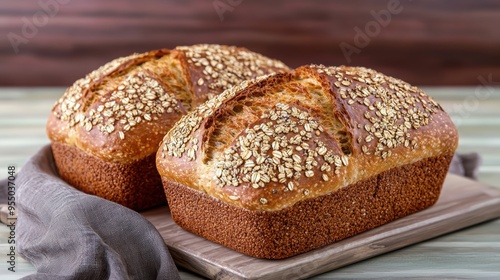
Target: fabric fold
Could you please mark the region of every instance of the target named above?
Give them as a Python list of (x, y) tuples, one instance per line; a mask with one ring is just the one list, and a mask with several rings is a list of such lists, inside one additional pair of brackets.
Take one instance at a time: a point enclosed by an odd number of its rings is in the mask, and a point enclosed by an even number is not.
[(50, 146), (45, 146), (23, 166), (16, 179), (16, 199), (18, 211), (17, 228), (17, 240), (19, 253), (36, 267), (37, 273), (22, 279), (180, 279), (177, 269), (162, 238), (154, 226), (138, 213), (122, 206), (95, 196), (85, 194), (67, 184), (58, 177), (57, 170), (53, 160)]

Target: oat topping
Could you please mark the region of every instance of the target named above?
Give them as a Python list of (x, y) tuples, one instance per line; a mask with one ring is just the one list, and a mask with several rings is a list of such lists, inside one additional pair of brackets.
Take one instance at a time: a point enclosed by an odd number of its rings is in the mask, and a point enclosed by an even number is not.
[(417, 141), (412, 138), (411, 130), (415, 130), (428, 124), (432, 117), (441, 108), (434, 100), (419, 89), (401, 80), (390, 77), (373, 70), (361, 67), (326, 67), (322, 65), (310, 65), (320, 73), (324, 73), (336, 78), (337, 80), (334, 84), (341, 98), (345, 100), (348, 105), (364, 106), (366, 110), (363, 117), (368, 121), (363, 126), (357, 124), (369, 134), (365, 138), (359, 137), (357, 141), (361, 146), (363, 153), (368, 155), (373, 154), (385, 159), (391, 156), (393, 147), (403, 146), (414, 149), (419, 147)]
[(262, 188), (271, 181), (283, 184), (283, 191), (293, 191), (295, 187), (295, 182), (303, 176), (309, 178), (317, 176), (325, 181), (329, 180), (328, 174), (333, 168), (338, 175), (342, 167), (348, 165), (348, 156), (341, 154), (336, 154), (319, 139), (318, 135), (326, 136), (318, 122), (305, 111), (279, 102), (275, 107), (263, 115), (256, 125), (247, 129), (235, 141), (233, 145), (225, 149), (221, 158), (215, 161), (217, 182), (221, 186), (239, 186), (246, 183), (255, 188)]
[(121, 65), (127, 61), (132, 60), (141, 56), (140, 54), (134, 54), (129, 56), (116, 59), (91, 72), (83, 78), (76, 81), (72, 86), (68, 88), (64, 94), (56, 103), (53, 108), (60, 106), (60, 112), (56, 115), (60, 120), (68, 122), (69, 126), (72, 127), (76, 125), (80, 120), (81, 116), (77, 116), (78, 113), (82, 104), (85, 91), (89, 89), (90, 85), (98, 80), (100, 77), (108, 75), (117, 69)]
[[(106, 134), (116, 133), (119, 138), (123, 140), (126, 136), (126, 132), (142, 121), (152, 121), (157, 119), (160, 114), (180, 111), (180, 105), (173, 95), (167, 93), (155, 79), (151, 77), (153, 73), (148, 73), (135, 71), (123, 77), (121, 83), (110, 95), (92, 88), (99, 80), (115, 71), (126, 62), (137, 59), (148, 54), (134, 54), (129, 56), (116, 59), (90, 73), (86, 77), (76, 81), (55, 104), (53, 112), (58, 119), (67, 123), (69, 127), (81, 126), (90, 131), (95, 128)], [(240, 48), (215, 45), (197, 45), (176, 48), (185, 53), (190, 63), (203, 68), (203, 76), (195, 83), (200, 86), (206, 84), (209, 90), (208, 97), (211, 97), (222, 91), (253, 77), (271, 73), (277, 69), (288, 70), (287, 66), (280, 62)], [(91, 106), (95, 99), (100, 99), (103, 104), (97, 108), (86, 108)], [(188, 151), (189, 158), (194, 159), (196, 155), (194, 151)]]
[(189, 62), (198, 67), (203, 67), (202, 71), (203, 77), (198, 79), (197, 84), (200, 86), (206, 83), (209, 90), (208, 97), (211, 98), (220, 92), (238, 84), (243, 81), (259, 76), (270, 74), (276, 70), (269, 68), (271, 67), (277, 69), (288, 70), (288, 67), (279, 61), (271, 59), (259, 54), (240, 48), (206, 44), (177, 47), (177, 49), (185, 52)]
[(129, 130), (142, 121), (147, 121), (158, 120), (158, 115), (165, 113), (180, 112), (179, 103), (173, 95), (166, 93), (157, 80), (149, 77), (147, 73), (140, 72), (135, 75), (128, 76), (109, 97), (103, 97), (104, 105), (100, 105), (96, 110), (91, 108), (87, 114), (79, 118), (79, 122), (89, 131), (96, 126), (101, 132), (109, 134), (113, 132), (119, 123), (122, 128), (118, 133), (121, 139), (125, 138), (124, 132)]
[(54, 106), (60, 106), (60, 113), (54, 111), (59, 119), (67, 122), (70, 127), (79, 125), (90, 131), (95, 128), (99, 129), (102, 133), (109, 134), (116, 132), (121, 140), (125, 139), (126, 132), (142, 121), (148, 121), (157, 120), (159, 115), (165, 112), (169, 113), (176, 112), (180, 110), (179, 104), (175, 97), (165, 91), (158, 81), (151, 77), (151, 73), (144, 71), (137, 72), (133, 74), (128, 74), (110, 95), (104, 92), (99, 94), (93, 93), (92, 98), (100, 98), (102, 105), (88, 110), (82, 110), (85, 102), (89, 102), (83, 94), (90, 88), (92, 83), (116, 70), (121, 65), (127, 61), (135, 59), (141, 56), (140, 54), (135, 54), (127, 57), (116, 59), (89, 74), (84, 78), (77, 81), (68, 89), (63, 96)]

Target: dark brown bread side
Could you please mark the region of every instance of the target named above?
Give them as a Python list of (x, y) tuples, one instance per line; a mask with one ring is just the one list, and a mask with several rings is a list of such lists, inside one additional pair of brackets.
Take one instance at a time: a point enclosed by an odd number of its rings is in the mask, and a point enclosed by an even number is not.
[[(157, 167), (161, 175), (174, 220), (183, 227), (206, 238), (252, 256), (270, 258), (284, 258), (322, 246), (426, 208), (436, 202), (451, 159), (458, 143), (457, 131), (450, 118), (435, 101), (419, 89), (404, 82), (369, 69), (358, 67), (328, 67), (312, 65), (299, 68), (291, 72), (269, 76), (245, 83), (225, 92), (183, 117), (167, 134), (157, 154)], [(323, 236), (316, 241), (307, 240), (314, 236), (313, 230)], [(285, 237), (280, 231), (287, 232), (291, 236)], [(218, 219), (224, 222), (217, 223), (212, 219)], [(239, 229), (229, 223), (237, 223)], [(324, 219), (313, 218), (325, 215)]]
[(114, 60), (74, 83), (55, 105), (47, 123), (47, 133), (53, 144), (53, 151), (56, 163), (62, 178), (74, 186), (91, 194), (97, 195), (136, 210), (152, 207), (165, 202), (160, 179), (155, 167), (155, 156), (159, 143), (168, 130), (181, 116), (213, 96), (234, 85), (260, 75), (289, 70), (284, 64), (242, 48), (216, 45), (196, 45), (177, 48), (173, 50), (158, 50), (140, 54), (136, 54)]
[[(432, 206), (438, 199), (451, 156), (445, 156), (436, 158), (430, 158), (398, 168), (391, 169), (378, 175), (350, 185), (330, 194), (302, 200), (290, 207), (277, 211), (251, 211), (222, 201), (192, 188), (164, 179), (163, 182), (174, 221), (183, 228), (193, 233), (244, 254), (259, 258), (280, 259), (307, 252), (365, 231)], [(438, 167), (432, 169), (428, 166)]]

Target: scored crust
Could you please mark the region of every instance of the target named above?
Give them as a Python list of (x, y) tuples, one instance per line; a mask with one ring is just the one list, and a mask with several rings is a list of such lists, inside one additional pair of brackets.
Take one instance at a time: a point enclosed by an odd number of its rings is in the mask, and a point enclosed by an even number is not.
[[(148, 161), (147, 166), (155, 166), (155, 155), (160, 141), (173, 124), (183, 115), (212, 96), (246, 79), (250, 79), (260, 75), (289, 70), (284, 64), (243, 48), (217, 45), (194, 45), (168, 50), (163, 49), (116, 59), (94, 71), (74, 83), (55, 104), (47, 123), (47, 133), (52, 142), (62, 144), (53, 149), (57, 160), (67, 156), (62, 152), (61, 145), (79, 149), (81, 156), (88, 156), (97, 165), (125, 165), (134, 166), (135, 172), (128, 172), (129, 184), (125, 178), (123, 189), (132, 188), (141, 189), (146, 188), (161, 189), (161, 183), (157, 179), (154, 186), (149, 186), (146, 182), (135, 184), (145, 177), (159, 178), (157, 171), (146, 168), (142, 169), (138, 162)], [(72, 170), (71, 178), (78, 178), (74, 186), (93, 194), (109, 193), (109, 190), (100, 190), (107, 185), (112, 185), (115, 178), (125, 174), (105, 173), (90, 165), (81, 165), (81, 161), (66, 158), (63, 163), (57, 162), (61, 174), (70, 174), (64, 171)], [(114, 194), (105, 198), (123, 204), (130, 205), (129, 201), (140, 198), (129, 197), (125, 200), (114, 198), (123, 198), (125, 194)], [(151, 207), (158, 204), (134, 202), (136, 210)], [(163, 191), (156, 191), (154, 195), (163, 197), (160, 201), (165, 202)], [(95, 176), (90, 176), (91, 172), (99, 173)], [(97, 185), (96, 177), (101, 181)], [(226, 77), (221, 84), (221, 77)], [(70, 180), (66, 175), (62, 178)]]
[(419, 89), (402, 81), (362, 67), (329, 67), (312, 65), (298, 68), (294, 72), (273, 75), (240, 85), (225, 92), (183, 117), (166, 135), (157, 155), (157, 167), (163, 178), (201, 191), (228, 203), (251, 210), (275, 211), (289, 207), (302, 200), (325, 195), (393, 168), (419, 161), (426, 158), (452, 154), (458, 145), (458, 133), (450, 118), (434, 100)]

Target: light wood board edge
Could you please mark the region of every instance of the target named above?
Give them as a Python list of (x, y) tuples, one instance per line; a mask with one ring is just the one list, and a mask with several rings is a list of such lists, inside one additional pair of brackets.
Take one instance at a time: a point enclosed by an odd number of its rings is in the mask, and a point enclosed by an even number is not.
[[(248, 257), (192, 234), (184, 231), (194, 241), (203, 245), (202, 251), (193, 251), (194, 244), (169, 243), (169, 239), (165, 241), (176, 264), (211, 279), (302, 279), (385, 253), (495, 218), (500, 217), (500, 190), (449, 173), (440, 199), (434, 206), (422, 211), (330, 245), (293, 257), (282, 260), (265, 260)], [(157, 217), (160, 213), (165, 216), (166, 207), (147, 212), (151, 222), (156, 225), (161, 225)], [(225, 257), (218, 258), (214, 257), (214, 253)], [(237, 266), (231, 265), (232, 260)], [(160, 227), (159, 231), (165, 233)]]

